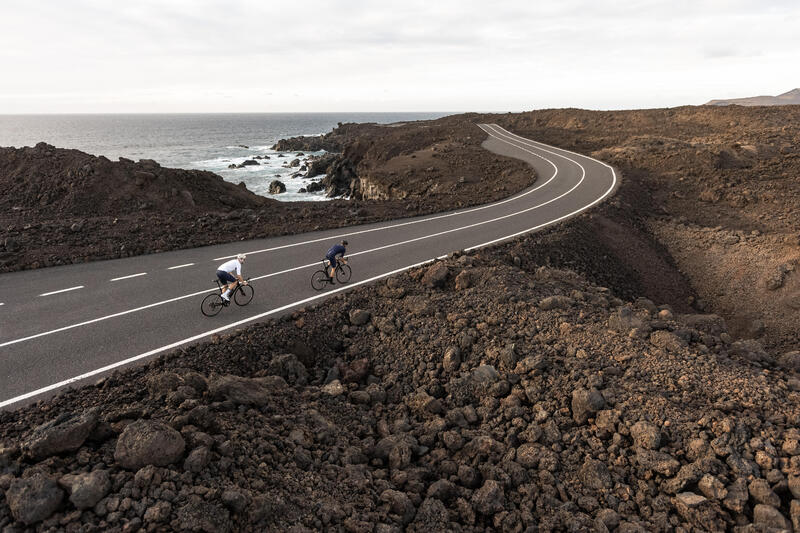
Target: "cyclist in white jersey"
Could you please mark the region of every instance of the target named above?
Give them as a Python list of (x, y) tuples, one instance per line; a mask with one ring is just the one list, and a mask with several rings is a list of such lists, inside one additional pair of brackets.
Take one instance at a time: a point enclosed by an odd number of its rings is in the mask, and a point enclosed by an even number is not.
[(217, 276), (222, 283), (226, 285), (227, 290), (223, 292), (222, 297), (226, 302), (230, 302), (230, 294), (235, 287), (237, 282), (247, 286), (247, 282), (242, 277), (241, 272), (242, 264), (246, 258), (246, 254), (238, 254), (235, 258), (228, 261), (219, 266), (217, 270)]

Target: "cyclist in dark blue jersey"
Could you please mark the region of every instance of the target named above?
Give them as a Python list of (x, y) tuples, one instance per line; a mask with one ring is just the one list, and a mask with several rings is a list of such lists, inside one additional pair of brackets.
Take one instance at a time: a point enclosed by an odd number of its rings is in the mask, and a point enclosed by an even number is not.
[(328, 274), (329, 282), (333, 283), (333, 279), (338, 262), (337, 258), (342, 258), (346, 252), (346, 247), (349, 243), (345, 240), (343, 240), (338, 244), (336, 244), (329, 249), (325, 257), (330, 263), (329, 276)]

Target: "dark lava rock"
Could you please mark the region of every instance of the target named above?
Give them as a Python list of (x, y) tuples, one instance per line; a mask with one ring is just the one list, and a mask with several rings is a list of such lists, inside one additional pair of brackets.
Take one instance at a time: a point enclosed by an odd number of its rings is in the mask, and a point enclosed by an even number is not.
[(226, 532), (231, 530), (230, 518), (228, 510), (216, 503), (206, 502), (198, 496), (190, 496), (188, 502), (179, 508), (177, 513), (179, 524), (179, 530), (184, 531), (202, 531), (208, 533), (219, 533)]
[(661, 434), (659, 429), (654, 424), (644, 421), (640, 421), (633, 425), (630, 430), (636, 446), (647, 449), (656, 449), (660, 447), (661, 443)]
[(74, 504), (77, 509), (88, 509), (94, 507), (111, 489), (112, 485), (107, 470), (96, 470), (89, 473), (62, 476), (58, 483), (70, 493), (69, 499)]
[(361, 309), (354, 309), (349, 312), (349, 318), (350, 324), (358, 326), (367, 324), (371, 318), (371, 312)]
[(179, 432), (162, 422), (150, 420), (139, 420), (128, 425), (118, 438), (114, 456), (115, 461), (124, 468), (136, 470), (147, 465), (165, 466), (175, 462), (182, 458), (185, 447), (185, 441)]
[(568, 297), (559, 295), (554, 296), (546, 297), (539, 302), (540, 309), (544, 310), (563, 309), (568, 308), (574, 303), (573, 299)]
[(585, 486), (597, 490), (611, 488), (612, 484), (611, 476), (607, 466), (602, 462), (587, 457), (580, 471), (580, 477)]
[(325, 190), (325, 184), (321, 181), (317, 181), (309, 184), (306, 188), (306, 189), (308, 193), (312, 193)]
[(209, 463), (211, 459), (211, 454), (210, 449), (206, 446), (202, 446), (193, 450), (189, 454), (184, 463), (184, 469), (188, 471), (198, 473), (203, 471)]
[(282, 354), (272, 358), (266, 370), (271, 374), (281, 376), (288, 384), (306, 385), (308, 378), (308, 373), (305, 367), (294, 354)]
[(269, 194), (278, 194), (286, 192), (286, 185), (282, 182), (278, 180), (275, 180), (270, 183), (269, 188)]
[(763, 504), (758, 504), (754, 506), (753, 517), (753, 522), (755, 526), (780, 531), (791, 531), (792, 527), (791, 523), (779, 510), (772, 506)]
[(427, 287), (432, 288), (442, 287), (445, 283), (449, 275), (449, 269), (443, 262), (438, 262), (427, 269), (422, 279), (422, 283)]
[(58, 487), (55, 481), (42, 474), (38, 473), (28, 478), (22, 479), (14, 479), (5, 494), (6, 500), (15, 519), (25, 524), (30, 525), (48, 518), (60, 505), (64, 495), (63, 491)]
[(473, 505), (477, 511), (485, 515), (492, 515), (503, 510), (505, 503), (505, 496), (503, 488), (501, 484), (494, 480), (487, 480), (480, 489), (475, 492), (472, 498)]
[(71, 452), (80, 448), (91, 433), (97, 422), (97, 410), (92, 410), (80, 415), (66, 413), (35, 428), (22, 444), (23, 451), (34, 460), (40, 460), (50, 456), (66, 452)]
[(399, 516), (403, 523), (409, 523), (414, 517), (416, 510), (409, 497), (404, 493), (395, 490), (387, 489), (381, 493), (380, 498), (381, 501), (388, 504), (391, 512)]
[(605, 401), (600, 392), (595, 389), (588, 390), (580, 388), (573, 391), (571, 404), (572, 410), (572, 415), (575, 422), (579, 424), (583, 424), (598, 411), (602, 409), (605, 405)]
[(218, 376), (209, 382), (209, 393), (213, 397), (229, 400), (237, 404), (265, 405), (269, 400), (269, 390), (262, 380), (231, 375)]

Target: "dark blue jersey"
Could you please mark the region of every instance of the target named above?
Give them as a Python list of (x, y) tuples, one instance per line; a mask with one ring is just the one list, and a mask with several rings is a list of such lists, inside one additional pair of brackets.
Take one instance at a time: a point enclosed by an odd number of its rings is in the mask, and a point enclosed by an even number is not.
[(346, 253), (346, 248), (340, 244), (336, 244), (327, 251), (326, 257), (331, 258), (337, 256), (337, 255), (342, 256)]

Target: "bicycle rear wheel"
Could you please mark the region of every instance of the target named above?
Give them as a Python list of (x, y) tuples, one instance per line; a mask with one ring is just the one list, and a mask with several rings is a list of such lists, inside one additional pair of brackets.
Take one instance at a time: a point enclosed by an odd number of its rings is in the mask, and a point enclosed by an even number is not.
[(337, 267), (336, 274), (336, 278), (338, 282), (343, 283), (348, 282), (351, 278), (352, 272), (350, 266), (346, 264), (342, 264)]
[(240, 306), (244, 306), (250, 303), (253, 298), (254, 294), (254, 290), (251, 285), (240, 285), (234, 294), (233, 298), (236, 304)]
[(322, 290), (328, 282), (328, 277), (326, 272), (322, 270), (318, 270), (313, 273), (311, 280), (311, 284), (314, 289), (318, 291)]
[(209, 317), (214, 316), (220, 312), (223, 306), (223, 300), (219, 294), (210, 294), (203, 299), (201, 306), (201, 310), (204, 315)]

